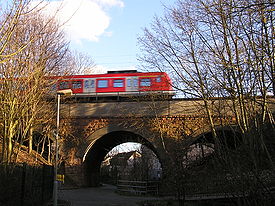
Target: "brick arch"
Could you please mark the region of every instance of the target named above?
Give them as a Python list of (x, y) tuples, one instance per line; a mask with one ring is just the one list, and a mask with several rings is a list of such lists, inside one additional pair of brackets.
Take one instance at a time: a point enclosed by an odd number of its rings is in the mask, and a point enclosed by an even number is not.
[[(227, 145), (229, 142), (229, 147), (232, 148), (233, 148), (233, 144), (238, 144), (243, 141), (242, 140), (241, 133), (239, 129), (238, 129), (236, 125), (229, 125), (225, 126), (219, 126), (215, 127), (218, 137), (219, 138), (223, 138), (225, 139), (220, 139), (221, 143), (224, 144), (226, 143)], [(206, 141), (213, 143), (215, 143), (214, 142), (210, 125), (209, 127), (205, 127), (202, 129), (198, 130), (192, 134), (194, 141), (192, 142), (196, 142), (203, 138), (206, 138)], [(232, 138), (234, 138), (236, 137), (233, 142)], [(224, 137), (221, 136), (224, 135)]]
[(130, 132), (137, 135), (142, 136), (137, 130), (130, 128), (121, 127), (115, 124), (110, 124), (97, 130), (93, 133), (91, 134), (87, 137), (87, 141), (88, 145), (83, 146), (86, 148), (81, 148), (82, 160), (84, 163), (87, 154), (92, 147), (98, 139), (99, 139), (105, 135), (106, 135), (113, 132), (121, 131)]
[(125, 128), (115, 125), (108, 125), (108, 127), (101, 128), (89, 136), (87, 140), (90, 143), (86, 147), (85, 151), (83, 154), (83, 161), (84, 175), (88, 186), (98, 186), (100, 182), (100, 167), (101, 163), (108, 152), (116, 146), (123, 143), (128, 142), (135, 142), (140, 143), (146, 146), (154, 152), (157, 156), (161, 162), (160, 156), (154, 143), (149, 141), (148, 138), (144, 137), (135, 130), (130, 128)]

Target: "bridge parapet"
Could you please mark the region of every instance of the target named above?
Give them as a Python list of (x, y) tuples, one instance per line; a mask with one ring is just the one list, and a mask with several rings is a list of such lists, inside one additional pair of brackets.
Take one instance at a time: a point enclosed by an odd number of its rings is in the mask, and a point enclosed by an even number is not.
[(62, 104), (62, 113), (67, 116), (74, 117), (113, 117), (136, 116), (140, 116), (144, 117), (149, 116), (165, 116), (169, 115), (173, 116), (182, 115), (204, 115), (205, 113), (202, 100), (198, 100), (172, 101), (167, 100), (165, 101), (156, 101), (152, 102), (148, 101), (142, 102), (116, 102), (94, 103), (84, 103), (66, 104)]
[[(203, 100), (199, 99), (186, 99), (182, 100), (175, 100), (153, 101), (146, 101), (140, 102), (136, 101), (126, 102), (121, 102), (85, 103), (81, 103), (61, 104), (61, 111), (64, 116), (75, 117), (114, 117), (137, 116), (145, 117), (148, 116), (174, 116), (183, 115), (187, 116), (189, 115), (193, 116), (206, 115), (206, 113)], [(211, 111), (214, 115), (233, 116), (232, 107), (232, 100), (226, 99), (211, 99), (209, 103)], [(267, 102), (269, 107), (271, 111), (275, 111), (275, 98), (268, 98)], [(259, 108), (262, 106), (262, 99), (257, 99), (257, 104)]]

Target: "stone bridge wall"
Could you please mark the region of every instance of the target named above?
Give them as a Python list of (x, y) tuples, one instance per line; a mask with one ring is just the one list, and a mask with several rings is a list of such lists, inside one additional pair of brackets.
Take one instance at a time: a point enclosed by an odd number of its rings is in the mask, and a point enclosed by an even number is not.
[[(157, 138), (152, 138), (152, 136), (156, 136), (161, 132), (167, 136), (176, 138), (183, 135), (194, 138), (194, 141), (202, 134), (210, 132), (208, 120), (201, 100), (186, 100), (184, 101), (134, 102), (87, 103), (71, 104), (63, 104), (61, 107), (62, 123), (63, 135), (71, 139), (64, 141), (63, 148), (63, 156), (66, 163), (66, 175), (79, 186), (87, 185), (85, 181), (85, 157), (92, 148), (95, 143), (105, 135), (120, 131), (129, 132), (137, 135), (143, 138), (151, 144), (158, 154), (161, 159), (163, 155)], [(214, 124), (219, 125), (234, 125), (236, 121), (229, 108), (230, 104), (221, 104), (220, 100), (213, 100), (212, 107), (212, 111), (217, 111), (214, 116)], [(94, 175), (100, 175), (95, 172)], [(131, 139), (133, 137), (126, 137)], [(72, 135), (67, 135), (69, 133)]]

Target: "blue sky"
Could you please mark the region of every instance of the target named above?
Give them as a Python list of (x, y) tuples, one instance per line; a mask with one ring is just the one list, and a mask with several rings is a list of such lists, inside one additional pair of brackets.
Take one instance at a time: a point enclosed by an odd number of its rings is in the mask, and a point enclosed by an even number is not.
[[(76, 50), (84, 53), (92, 57), (100, 71), (112, 70), (133, 69), (137, 66), (136, 56), (139, 52), (137, 41), (137, 37), (143, 33), (142, 28), (150, 26), (153, 19), (154, 15), (162, 16), (164, 10), (163, 5), (171, 5), (177, 0), (50, 0), (47, 13), (53, 13), (61, 22), (65, 21), (64, 29), (67, 33), (67, 37), (71, 42), (71, 47)], [(54, 8), (59, 8), (58, 12), (54, 12)]]
[(100, 36), (98, 42), (89, 42), (85, 41), (82, 45), (71, 44), (79, 50), (85, 52), (93, 57), (96, 63), (105, 67), (112, 69), (122, 69), (135, 67), (137, 63), (136, 59), (136, 55), (139, 51), (137, 43), (137, 37), (142, 34), (142, 28), (149, 25), (152, 20), (155, 14), (160, 15), (162, 14), (163, 10), (162, 4), (160, 0), (124, 0), (124, 8), (113, 8), (110, 12), (111, 22), (110, 20), (110, 25), (106, 30), (113, 34), (110, 36), (106, 36), (104, 35)]

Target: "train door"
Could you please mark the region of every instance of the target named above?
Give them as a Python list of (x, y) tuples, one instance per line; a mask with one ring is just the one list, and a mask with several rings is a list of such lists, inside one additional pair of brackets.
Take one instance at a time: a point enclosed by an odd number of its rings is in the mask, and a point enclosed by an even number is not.
[(95, 83), (96, 85), (95, 79), (91, 78), (86, 78), (88, 79), (84, 79), (84, 88), (83, 92), (84, 94), (95, 95), (95, 90), (96, 92), (95, 87)]
[(126, 80), (127, 81), (126, 86), (126, 91), (129, 92), (137, 92), (138, 90), (138, 77), (127, 77)]

